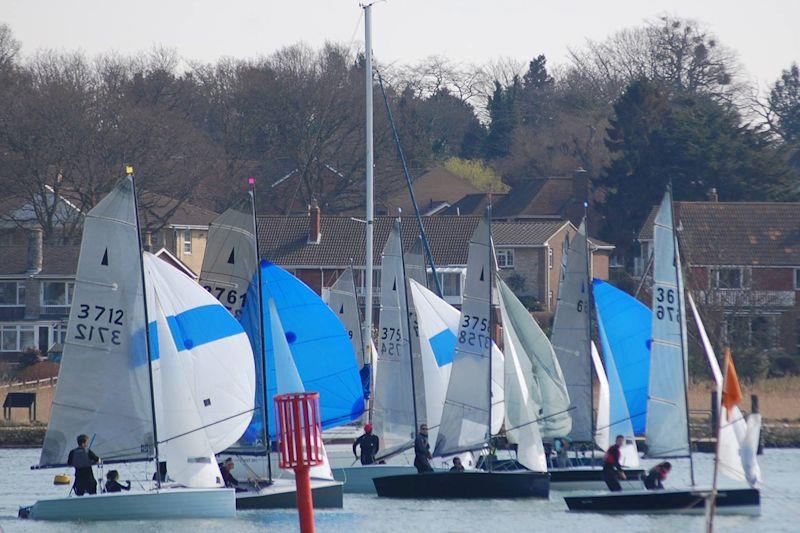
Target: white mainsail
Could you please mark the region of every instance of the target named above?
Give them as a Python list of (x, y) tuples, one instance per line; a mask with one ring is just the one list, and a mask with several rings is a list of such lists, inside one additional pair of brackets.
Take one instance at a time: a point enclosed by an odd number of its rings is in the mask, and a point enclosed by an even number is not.
[[(506, 435), (509, 442), (517, 444), (517, 460), (530, 471), (547, 472), (546, 458), (537, 421), (539, 408), (532, 398), (529, 391), (537, 385), (530, 359), (526, 357), (519, 357), (516, 346), (522, 346), (511, 322), (508, 318), (509, 312), (505, 300), (504, 292), (501, 288), (498, 292), (498, 297), (503, 323), (504, 347), (504, 394)], [(504, 284), (498, 275), (497, 279), (498, 285)]]
[(589, 442), (593, 440), (592, 416), (592, 365), (589, 345), (589, 312), (590, 284), (588, 268), (586, 225), (584, 220), (580, 225), (576, 234), (564, 251), (564, 258), (552, 333), (551, 341), (566, 382), (569, 397), (571, 401), (569, 415), (572, 419), (571, 430), (567, 436), (574, 441)]
[(238, 319), (241, 314), (246, 298), (249, 286), (257, 267), (255, 234), (252, 199), (249, 193), (210, 224), (206, 250), (205, 249), (199, 283), (218, 300)]
[[(413, 362), (413, 372), (415, 387), (417, 420), (418, 424), (427, 423), (426, 403), (423, 371), (423, 366), (420, 343), (418, 316), (411, 297), (408, 298), (408, 316), (411, 327), (410, 334), (411, 351)], [(426, 287), (427, 277), (423, 248), (422, 236), (415, 240), (411, 249), (405, 253), (405, 271), (407, 280), (406, 291), (410, 295), (410, 284), (412, 280)]]
[(383, 441), (381, 456), (390, 454), (412, 447), (416, 432), (411, 360), (407, 316), (406, 282), (403, 270), (402, 246), (399, 221), (396, 219), (383, 251), (381, 265), (381, 281), (378, 360), (373, 412), (373, 423), (376, 433)]
[(647, 454), (653, 457), (681, 457), (690, 455), (686, 399), (686, 359), (685, 312), (680, 259), (674, 232), (671, 192), (666, 191), (654, 222), (653, 302), (651, 355), (647, 413)]
[[(194, 428), (202, 428), (214, 453), (222, 452), (236, 442), (250, 423), (255, 405), (255, 363), (250, 343), (242, 327), (226, 308), (193, 280), (165, 262), (146, 252), (144, 262), (148, 283), (152, 283), (159, 305), (159, 312), (163, 313), (168, 329), (163, 332), (159, 329), (159, 345), (163, 334), (169, 335), (176, 361), (166, 361), (162, 354), (162, 377), (165, 373), (163, 365), (169, 362), (172, 369), (182, 374), (184, 393), (190, 395), (201, 423)], [(178, 430), (170, 432), (159, 425), (159, 439), (164, 440), (182, 432)]]
[(570, 401), (564, 378), (553, 348), (546, 336), (530, 313), (514, 294), (504, 281), (498, 278), (498, 293), (502, 296), (505, 308), (503, 315), (504, 323), (511, 324), (513, 333), (512, 338), (517, 354), (528, 359), (535, 379), (529, 386), (529, 394), (533, 402), (540, 407), (537, 416), (541, 433), (546, 437), (555, 437), (569, 434), (572, 420), (568, 412)]
[(93, 440), (92, 449), (105, 460), (134, 460), (152, 458), (154, 450), (151, 398), (145, 337), (144, 305), (140, 264), (138, 259), (139, 237), (137, 230), (135, 201), (131, 177), (126, 177), (86, 215), (71, 310), (59, 374), (59, 381), (40, 458), (40, 465), (64, 464), (77, 436), (84, 433)]
[(344, 270), (333, 285), (327, 291), (327, 304), (340, 320), (346, 329), (354, 350), (359, 369), (364, 366), (364, 357), (365, 347), (363, 341), (362, 328), (355, 288), (353, 269), (351, 266)]
[(594, 342), (591, 343), (591, 353), (593, 366), (597, 377), (599, 386), (595, 435), (594, 436), (594, 441), (601, 450), (607, 450), (610, 446), (610, 401), (609, 382), (602, 364), (599, 353)]
[(467, 276), (460, 321), (446, 397), (434, 452), (435, 456), (446, 456), (485, 447), (491, 436), (492, 389), (490, 385), (492, 369), (491, 344), (491, 316), (492, 250), (489, 222), (483, 218), (479, 223), (470, 241), (468, 259)]

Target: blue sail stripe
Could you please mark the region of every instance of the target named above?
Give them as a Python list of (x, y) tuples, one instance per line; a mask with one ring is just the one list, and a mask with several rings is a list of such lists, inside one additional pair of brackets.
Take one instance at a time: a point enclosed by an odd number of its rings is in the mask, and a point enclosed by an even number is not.
[(189, 349), (242, 333), (243, 329), (227, 309), (219, 305), (207, 305), (190, 309), (174, 316), (168, 316), (167, 320), (169, 328), (178, 351)]
[(454, 353), (456, 341), (456, 337), (448, 328), (430, 338), (430, 344), (439, 367), (442, 367), (453, 362)]

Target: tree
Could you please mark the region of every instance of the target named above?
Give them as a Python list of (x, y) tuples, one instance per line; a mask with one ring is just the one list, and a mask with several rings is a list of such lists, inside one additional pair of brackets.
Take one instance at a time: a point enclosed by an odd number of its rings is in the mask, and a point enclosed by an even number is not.
[(768, 112), (767, 119), (773, 129), (786, 143), (793, 144), (800, 143), (800, 68), (797, 63), (793, 63), (790, 68), (783, 71), (780, 78), (776, 81), (771, 90), (768, 100)]
[(489, 112), (490, 121), (484, 151), (487, 158), (492, 159), (507, 156), (510, 150), (513, 132), (519, 121), (518, 97), (522, 89), (521, 79), (515, 75), (510, 85), (503, 87), (499, 81), (495, 81), (495, 86), (493, 94), (488, 100), (487, 108)]
[(607, 130), (607, 145), (612, 155), (612, 161), (606, 168), (600, 181), (608, 190), (604, 208), (605, 222), (604, 237), (615, 243), (623, 255), (630, 250), (637, 232), (653, 205), (657, 204), (667, 184), (671, 183), (676, 200), (705, 200), (710, 188), (716, 188), (722, 201), (785, 199), (792, 173), (783, 160), (781, 147), (763, 130), (742, 124), (741, 117), (735, 109), (709, 95), (686, 92), (675, 92), (654, 81), (637, 81), (630, 85), (614, 107), (614, 115)]

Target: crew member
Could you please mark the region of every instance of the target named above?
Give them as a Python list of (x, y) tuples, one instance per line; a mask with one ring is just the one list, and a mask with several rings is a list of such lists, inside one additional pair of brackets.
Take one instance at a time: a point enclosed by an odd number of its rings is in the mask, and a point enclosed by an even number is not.
[(223, 464), (219, 465), (222, 476), (222, 478), (226, 488), (234, 488), (236, 492), (246, 492), (245, 488), (239, 486), (238, 480), (231, 474), (234, 467), (234, 462), (232, 458), (228, 457)]
[(78, 446), (69, 452), (67, 464), (75, 468), (75, 480), (73, 488), (77, 496), (81, 496), (85, 494), (96, 494), (97, 490), (97, 483), (94, 477), (92, 466), (101, 462), (100, 458), (89, 449), (89, 439), (87, 435), (82, 434), (77, 437), (77, 442)]
[(361, 450), (360, 459), (362, 465), (369, 465), (375, 463), (375, 458), (379, 450), (379, 439), (376, 435), (372, 434), (373, 427), (371, 423), (367, 423), (364, 427), (364, 433), (355, 440), (352, 446), (354, 456), (358, 459), (360, 458), (356, 450), (359, 445)]
[(665, 461), (651, 468), (644, 478), (644, 484), (646, 489), (651, 490), (663, 490), (664, 488), (663, 484), (671, 470), (671, 462)]
[(461, 472), (465, 471), (465, 467), (464, 467), (460, 458), (458, 457), (454, 457), (453, 460), (453, 465), (450, 469), (451, 472)]
[(110, 493), (125, 491), (129, 491), (131, 487), (131, 482), (126, 480), (126, 485), (122, 485), (119, 481), (119, 472), (116, 470), (111, 470), (106, 474), (105, 492)]
[(623, 490), (619, 481), (621, 479), (628, 479), (620, 463), (621, 453), (621, 447), (624, 445), (625, 439), (621, 434), (616, 436), (615, 444), (609, 447), (604, 456), (603, 471), (603, 478), (610, 491), (614, 492)]
[(434, 471), (429, 462), (432, 457), (428, 440), (428, 428), (426, 424), (422, 424), (416, 437), (414, 446), (415, 454), (414, 465), (417, 469), (418, 473), (431, 472)]
[(556, 438), (554, 441), (554, 447), (556, 451), (556, 459), (558, 468), (568, 468), (571, 466), (568, 454), (569, 452), (569, 440), (565, 438)]

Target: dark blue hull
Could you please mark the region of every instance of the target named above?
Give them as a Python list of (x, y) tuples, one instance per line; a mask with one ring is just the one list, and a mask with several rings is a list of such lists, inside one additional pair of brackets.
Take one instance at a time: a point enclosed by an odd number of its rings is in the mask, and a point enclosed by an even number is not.
[[(664, 490), (655, 491), (620, 492), (608, 494), (565, 497), (565, 501), (570, 511), (604, 513), (703, 513), (710, 490)], [(756, 489), (744, 488), (742, 489), (720, 489), (717, 494), (717, 512), (724, 514), (758, 514), (760, 507), (760, 492)]]
[(548, 473), (524, 471), (502, 472), (467, 471), (465, 472), (435, 472), (381, 477), (373, 479), (377, 494), (381, 497), (420, 499), (482, 499), (549, 498), (550, 478)]

